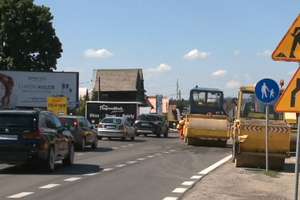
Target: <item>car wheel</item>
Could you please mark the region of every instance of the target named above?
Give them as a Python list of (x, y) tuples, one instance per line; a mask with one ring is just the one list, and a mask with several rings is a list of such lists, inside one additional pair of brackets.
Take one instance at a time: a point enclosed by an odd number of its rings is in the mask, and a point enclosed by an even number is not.
[(168, 132), (166, 132), (165, 134), (164, 132), (164, 137), (167, 138), (168, 138)]
[(84, 151), (85, 150), (86, 142), (84, 137), (83, 137), (81, 142), (80, 149), (82, 151)]
[(125, 141), (126, 138), (125, 137), (121, 137), (121, 140), (124, 141)]
[(63, 165), (67, 165), (69, 166), (73, 164), (74, 162), (74, 145), (72, 144), (70, 144), (69, 148), (69, 152), (66, 158), (64, 159), (63, 160)]
[(46, 169), (51, 172), (53, 172), (55, 169), (55, 152), (53, 147), (50, 147), (47, 160), (46, 161)]
[(98, 140), (102, 140), (102, 137), (100, 136), (98, 136)]
[(108, 137), (108, 140), (111, 140), (111, 137)]
[(98, 140), (94, 141), (94, 142), (91, 146), (93, 150), (97, 149), (98, 145)]
[(131, 136), (131, 141), (134, 141), (135, 139), (134, 135), (132, 138)]
[(144, 133), (144, 137), (147, 137), (147, 134)]

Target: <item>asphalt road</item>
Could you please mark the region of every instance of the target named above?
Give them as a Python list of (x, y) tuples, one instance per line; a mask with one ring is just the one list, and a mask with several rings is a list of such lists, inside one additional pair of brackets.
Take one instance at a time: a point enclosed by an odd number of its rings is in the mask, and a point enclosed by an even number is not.
[(118, 199), (127, 200), (161, 200), (168, 196), (177, 186), (197, 172), (206, 168), (231, 153), (229, 148), (210, 147), (188, 146), (179, 141), (176, 133), (170, 133), (170, 138), (142, 137), (137, 137), (135, 141), (103, 140), (99, 141), (99, 147), (96, 151), (88, 150), (81, 152), (76, 152), (75, 164), (70, 167), (64, 167), (58, 162), (57, 169), (54, 173), (47, 173), (37, 167), (23, 166), (14, 166), (0, 165), (0, 199), (12, 199), (53, 200), (57, 199), (66, 200), (88, 200), (92, 199), (103, 200), (114, 200)]

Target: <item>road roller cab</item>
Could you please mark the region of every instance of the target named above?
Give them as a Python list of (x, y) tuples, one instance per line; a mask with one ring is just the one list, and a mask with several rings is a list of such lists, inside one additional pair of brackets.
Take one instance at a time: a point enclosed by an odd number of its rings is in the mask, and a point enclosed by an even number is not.
[[(265, 112), (266, 106), (255, 98), (254, 87), (250, 86), (251, 87), (241, 87), (239, 92), (238, 103), (236, 118), (232, 127), (231, 135), (233, 142), (233, 157), (237, 167), (254, 167), (265, 168)], [(283, 119), (283, 115), (274, 111), (274, 105), (269, 105), (269, 124), (268, 128), (269, 140), (269, 167), (275, 169), (279, 169), (283, 167), (286, 156), (287, 158), (290, 147), (290, 126)]]

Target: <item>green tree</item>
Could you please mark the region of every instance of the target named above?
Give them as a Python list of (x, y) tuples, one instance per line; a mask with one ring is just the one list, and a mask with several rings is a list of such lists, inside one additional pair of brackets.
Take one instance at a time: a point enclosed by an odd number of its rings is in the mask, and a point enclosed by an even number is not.
[(62, 46), (58, 38), (52, 25), (53, 17), (48, 7), (35, 5), (32, 0), (0, 0), (0, 70), (11, 70), (34, 71), (52, 71), (56, 69), (57, 59), (61, 57), (62, 50)]

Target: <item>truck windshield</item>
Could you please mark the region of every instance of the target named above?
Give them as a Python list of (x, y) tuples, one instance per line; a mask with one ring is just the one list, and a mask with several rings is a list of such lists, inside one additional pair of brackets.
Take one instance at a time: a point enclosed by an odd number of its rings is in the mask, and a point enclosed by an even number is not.
[[(265, 117), (266, 105), (257, 100), (254, 93), (243, 93), (242, 97), (242, 101), (240, 114), (241, 118), (256, 119), (265, 119)], [(276, 102), (274, 103), (269, 105), (269, 119), (274, 120), (282, 119), (282, 115), (278, 113), (275, 112), (274, 106)]]

